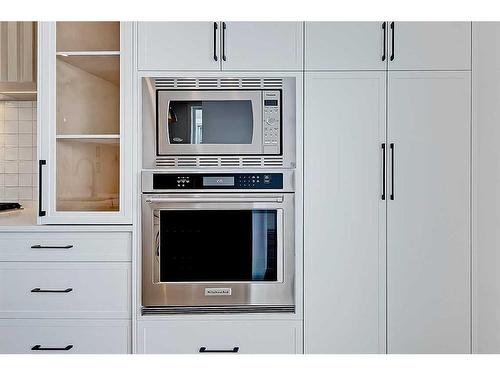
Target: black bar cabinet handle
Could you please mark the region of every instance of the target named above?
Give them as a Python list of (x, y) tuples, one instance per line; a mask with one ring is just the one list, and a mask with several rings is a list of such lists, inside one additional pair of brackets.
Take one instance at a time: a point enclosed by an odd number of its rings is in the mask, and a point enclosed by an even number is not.
[(394, 200), (394, 143), (392, 143), (390, 144), (391, 154), (391, 190), (390, 199), (393, 200)]
[(73, 291), (73, 288), (59, 289), (47, 289), (35, 288), (31, 290), (31, 293), (68, 293)]
[(384, 22), (382, 23), (383, 37), (383, 48), (382, 59), (380, 60), (385, 61), (386, 59), (386, 22)]
[(381, 199), (384, 200), (386, 199), (386, 152), (386, 144), (384, 143), (383, 142), (381, 146), (382, 152), (382, 162), (383, 160), (382, 167), (382, 192)]
[(222, 57), (223, 61), (226, 61), (225, 46), (226, 27), (226, 23), (224, 22), (222, 22)]
[(218, 61), (217, 50), (217, 43), (216, 38), (217, 40), (217, 34), (218, 26), (217, 22), (214, 22), (213, 25), (213, 50), (214, 54), (213, 57), (214, 61)]
[(46, 160), (39, 160), (39, 184), (38, 188), (39, 192), (39, 196), (38, 205), (39, 211), (38, 215), (41, 217), (46, 215), (46, 211), (42, 210), (42, 180), (43, 182), (42, 175), (42, 166), (45, 165), (46, 165)]
[(238, 353), (239, 351), (239, 347), (234, 347), (231, 349), (211, 349), (213, 350), (208, 349), (205, 347), (200, 347), (199, 352), (200, 353)]
[(31, 248), (34, 249), (69, 249), (73, 248), (73, 245), (54, 246), (47, 246), (36, 244), (38, 245), (32, 245)]
[(74, 346), (72, 345), (68, 345), (64, 347), (44, 347), (41, 345), (36, 345), (31, 348), (32, 351), (67, 351), (71, 350)]
[(395, 34), (395, 27), (394, 22), (391, 22), (390, 26), (391, 30), (391, 52), (390, 61), (393, 61), (394, 59), (395, 53), (394, 49), (395, 42), (394, 38)]

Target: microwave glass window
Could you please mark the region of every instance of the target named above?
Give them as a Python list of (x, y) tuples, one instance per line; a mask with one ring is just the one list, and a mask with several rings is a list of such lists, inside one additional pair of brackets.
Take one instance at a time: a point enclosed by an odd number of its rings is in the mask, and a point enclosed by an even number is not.
[(253, 121), (252, 102), (249, 100), (206, 100), (204, 101), (170, 101), (167, 114), (168, 128), (168, 140), (169, 144), (251, 144), (253, 133)]
[(160, 276), (160, 282), (212, 282), (251, 281), (277, 281), (278, 258), (277, 253), (277, 210), (161, 210), (159, 216), (160, 228), (159, 232)]

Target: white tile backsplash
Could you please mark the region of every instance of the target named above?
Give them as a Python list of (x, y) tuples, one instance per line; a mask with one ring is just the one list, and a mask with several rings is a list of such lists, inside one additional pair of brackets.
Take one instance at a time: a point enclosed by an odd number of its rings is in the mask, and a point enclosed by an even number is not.
[(36, 102), (27, 101), (5, 102), (0, 102), (0, 201), (8, 201), (33, 200), (37, 199), (37, 190), (36, 145), (37, 141), (36, 132)]

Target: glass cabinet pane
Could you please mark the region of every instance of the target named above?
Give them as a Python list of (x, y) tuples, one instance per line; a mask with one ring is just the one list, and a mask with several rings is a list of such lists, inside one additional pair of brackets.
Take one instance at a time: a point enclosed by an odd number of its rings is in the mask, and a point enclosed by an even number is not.
[(57, 162), (56, 209), (60, 211), (119, 211), (119, 139), (57, 139), (57, 153), (56, 158)]
[(119, 134), (120, 120), (120, 56), (57, 56), (57, 131), (58, 135), (67, 134)]
[(57, 22), (56, 27), (57, 42), (56, 67), (56, 211), (119, 211), (120, 183), (120, 22)]
[(58, 52), (65, 51), (120, 51), (120, 22), (56, 22), (57, 35), (56, 46)]

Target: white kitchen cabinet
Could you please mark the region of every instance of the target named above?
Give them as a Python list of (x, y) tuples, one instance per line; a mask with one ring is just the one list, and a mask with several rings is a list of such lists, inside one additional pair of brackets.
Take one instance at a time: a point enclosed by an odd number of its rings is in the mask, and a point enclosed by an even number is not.
[(389, 58), (389, 70), (471, 70), (471, 22), (390, 22), (388, 30), (389, 36), (388, 50)]
[(388, 87), (388, 139), (390, 144), (389, 155), (389, 195), (387, 217), (387, 352), (392, 353), (470, 353), (470, 297), (470, 157), (471, 79), (470, 72), (389, 72)]
[(219, 50), (220, 40), (219, 22), (137, 22), (137, 39), (138, 69), (143, 70), (220, 70), (221, 58)]
[(40, 47), (38, 57), (38, 111), (39, 207), (39, 224), (128, 224), (132, 222), (132, 169), (133, 75), (133, 25), (129, 22), (40, 22), (38, 35)]
[(305, 69), (310, 71), (319, 70), (386, 70), (388, 61), (386, 48), (387, 42), (387, 36), (386, 31), (388, 22), (305, 22), (305, 43), (307, 50), (305, 57)]
[(301, 70), (303, 57), (303, 22), (222, 22), (138, 22), (137, 39), (138, 66), (139, 70), (176, 70), (180, 71), (243, 70), (247, 71), (270, 70), (280, 71), (289, 70)]
[(22, 232), (2, 232), (0, 236), (0, 262), (130, 262), (132, 257), (132, 245), (131, 232), (105, 231), (98, 230), (90, 231), (85, 226), (85, 231), (69, 231), (61, 230)]
[(233, 321), (199, 320), (182, 320), (160, 321), (149, 320), (138, 322), (138, 352), (145, 354), (209, 354), (214, 351), (229, 354), (297, 354), (302, 352), (302, 321), (253, 321), (249, 320)]
[(303, 22), (222, 22), (222, 43), (221, 47), (222, 65), (222, 70), (255, 70), (301, 70), (303, 57)]
[(305, 22), (305, 70), (422, 70), (471, 70), (471, 22), (380, 22)]
[(473, 29), (473, 177), (473, 270), (473, 309), (472, 336), (474, 353), (500, 353), (500, 195), (500, 43), (500, 22), (473, 22)]
[(385, 231), (386, 209), (384, 191), (383, 169), (385, 157), (382, 145), (385, 141), (386, 72), (364, 72), (306, 73), (305, 88), (306, 95), (305, 104), (305, 215), (304, 223), (305, 237), (305, 312), (305, 353), (385, 353)]
[(131, 296), (131, 267), (130, 262), (117, 263), (105, 262), (0, 262), (0, 318), (102, 318), (129, 319), (131, 312), (130, 302)]
[(44, 319), (0, 319), (0, 353), (5, 354), (126, 354), (131, 353), (131, 327), (130, 320), (84, 320), (62, 319), (58, 320)]

